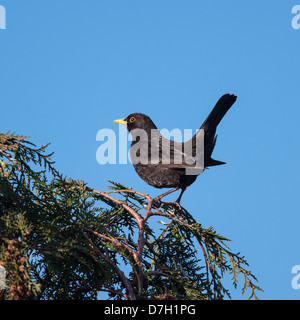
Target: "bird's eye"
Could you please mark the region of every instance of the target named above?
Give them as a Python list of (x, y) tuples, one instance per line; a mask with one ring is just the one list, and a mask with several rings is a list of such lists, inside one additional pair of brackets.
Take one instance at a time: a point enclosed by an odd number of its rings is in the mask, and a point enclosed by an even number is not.
[(130, 123), (134, 123), (136, 119), (135, 117), (132, 117), (129, 119)]

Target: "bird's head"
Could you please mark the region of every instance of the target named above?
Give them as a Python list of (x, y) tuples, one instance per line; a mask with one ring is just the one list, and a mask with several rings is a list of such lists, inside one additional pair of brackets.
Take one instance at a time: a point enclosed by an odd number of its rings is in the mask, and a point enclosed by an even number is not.
[(142, 129), (148, 132), (149, 129), (149, 131), (152, 129), (157, 129), (155, 125), (151, 119), (146, 115), (141, 113), (133, 113), (129, 115), (124, 119), (118, 119), (113, 121), (116, 123), (123, 124), (127, 126), (127, 130), (130, 132), (134, 129)]

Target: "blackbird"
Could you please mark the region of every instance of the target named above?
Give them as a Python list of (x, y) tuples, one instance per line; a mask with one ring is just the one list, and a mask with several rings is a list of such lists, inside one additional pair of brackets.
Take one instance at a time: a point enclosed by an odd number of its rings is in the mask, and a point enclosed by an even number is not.
[[(157, 206), (161, 206), (161, 199), (167, 195), (177, 190), (181, 189), (181, 193), (175, 202), (180, 208), (180, 200), (186, 188), (192, 184), (203, 170), (208, 167), (225, 164), (225, 162), (214, 160), (211, 156), (216, 143), (216, 128), (226, 113), (238, 98), (232, 94), (226, 94), (221, 97), (196, 134), (188, 141), (184, 143), (169, 140), (163, 137), (153, 122), (147, 115), (140, 113), (132, 113), (124, 119), (118, 119), (113, 122), (126, 125), (129, 132), (132, 136), (132, 143), (130, 149), (130, 156), (135, 169), (139, 176), (148, 184), (157, 188), (172, 188), (172, 189), (153, 199), (153, 204)], [(188, 174), (186, 169), (196, 167), (196, 163), (191, 161), (200, 152), (196, 147), (196, 139), (202, 133), (204, 140), (202, 146), (202, 158), (204, 163), (202, 168), (193, 174)], [(189, 142), (192, 145), (190, 154), (184, 152)]]

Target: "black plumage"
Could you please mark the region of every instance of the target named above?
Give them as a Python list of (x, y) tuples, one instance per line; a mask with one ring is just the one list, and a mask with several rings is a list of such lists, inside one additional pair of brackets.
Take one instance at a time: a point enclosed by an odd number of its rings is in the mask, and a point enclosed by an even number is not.
[[(159, 188), (174, 188), (155, 198), (155, 203), (159, 206), (161, 198), (177, 190), (181, 189), (181, 194), (175, 203), (179, 204), (183, 193), (187, 187), (193, 183), (201, 172), (207, 167), (225, 164), (225, 162), (214, 160), (211, 156), (216, 143), (216, 130), (218, 125), (226, 113), (234, 103), (237, 97), (235, 95), (225, 94), (219, 100), (200, 128), (204, 135), (204, 153), (203, 158), (204, 162), (204, 166), (201, 170), (194, 174), (187, 174), (186, 169), (192, 168), (196, 165), (193, 157), (197, 156), (196, 151), (196, 138), (202, 132), (200, 130), (188, 141), (184, 143), (176, 142), (167, 139), (162, 136), (153, 122), (147, 115), (140, 113), (133, 113), (124, 119), (114, 120), (118, 123), (125, 124), (129, 132), (132, 136), (132, 143), (130, 149), (131, 160), (137, 173), (145, 182), (154, 187)], [(191, 154), (184, 152), (187, 148), (189, 143)]]

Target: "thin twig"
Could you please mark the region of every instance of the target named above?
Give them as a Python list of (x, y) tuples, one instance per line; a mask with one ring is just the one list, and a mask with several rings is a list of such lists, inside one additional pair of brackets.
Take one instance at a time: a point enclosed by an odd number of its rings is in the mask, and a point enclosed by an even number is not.
[(153, 199), (148, 195), (137, 191), (136, 191), (129, 189), (122, 189), (118, 190), (114, 190), (102, 192), (106, 194), (113, 193), (119, 193), (124, 192), (136, 194), (145, 198), (149, 201)]
[(127, 291), (129, 300), (136, 300), (136, 296), (135, 296), (133, 288), (130, 282), (124, 274), (110, 258), (108, 254), (108, 252), (106, 255), (101, 252), (98, 248), (85, 233), (81, 230), (81, 232), (87, 240), (93, 249), (96, 254), (97, 254), (106, 261), (112, 265), (115, 269), (121, 280)]
[(112, 197), (105, 193), (99, 191), (95, 189), (90, 189), (92, 192), (100, 195), (114, 202), (119, 205), (120, 205), (125, 209), (136, 219), (137, 223), (139, 223), (142, 219), (142, 218), (136, 211), (126, 204), (119, 200)]
[(130, 254), (134, 255), (136, 253), (134, 249), (123, 243), (117, 240), (116, 239), (116, 238), (109, 237), (103, 234), (101, 234), (89, 228), (83, 227), (84, 230), (88, 232), (92, 233), (98, 237), (111, 242), (120, 247), (127, 250)]

